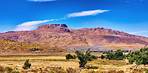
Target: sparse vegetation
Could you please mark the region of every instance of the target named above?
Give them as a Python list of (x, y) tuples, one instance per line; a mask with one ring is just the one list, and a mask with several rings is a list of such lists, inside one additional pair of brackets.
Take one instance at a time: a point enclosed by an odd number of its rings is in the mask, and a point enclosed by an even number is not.
[(20, 72), (15, 70), (13, 71), (11, 72), (13, 73), (20, 73)]
[(127, 56), (129, 58), (127, 58), (130, 63), (136, 62), (137, 66), (143, 64), (144, 66), (148, 64), (148, 48), (144, 47), (145, 48), (142, 48), (139, 50), (134, 51), (129, 53)]
[(72, 59), (76, 59), (78, 57), (75, 55), (68, 54), (64, 57), (66, 57), (66, 60)]
[(103, 55), (101, 55), (100, 58), (103, 59), (106, 57)]
[(13, 69), (9, 67), (6, 67), (6, 71), (9, 73), (11, 73)]
[(89, 61), (93, 61), (91, 60), (96, 59), (96, 56), (91, 55), (90, 53), (91, 53), (90, 49), (88, 49), (85, 54), (82, 52), (77, 50), (76, 52), (75, 52), (77, 56), (80, 61), (79, 64), (80, 64), (79, 68), (80, 67), (84, 68), (88, 60)]
[(106, 59), (113, 60), (123, 60), (125, 56), (124, 54), (123, 56), (123, 52), (121, 50), (117, 50), (117, 51), (113, 53), (114, 52), (110, 52), (110, 53), (106, 55)]
[(7, 39), (0, 39), (0, 51), (2, 51), (6, 53), (8, 54), (6, 55), (17, 52), (26, 53), (34, 53), (39, 52), (37, 53), (41, 52), (43, 55), (43, 51), (45, 53), (50, 53), (55, 52), (53, 53), (59, 52), (57, 53), (62, 52), (66, 52), (66, 50), (59, 48), (55, 47), (45, 46), (37, 44), (27, 43), (19, 42)]
[(30, 68), (31, 66), (30, 62), (29, 64), (29, 59), (27, 59), (24, 64), (23, 68), (26, 69)]
[(98, 69), (98, 67), (96, 66), (88, 66), (85, 68), (90, 69)]

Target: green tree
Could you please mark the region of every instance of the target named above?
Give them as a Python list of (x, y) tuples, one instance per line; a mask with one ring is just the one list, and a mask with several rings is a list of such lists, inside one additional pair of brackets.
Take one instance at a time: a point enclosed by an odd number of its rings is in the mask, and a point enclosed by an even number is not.
[(80, 61), (79, 64), (80, 64), (79, 68), (80, 67), (84, 68), (87, 63), (87, 61), (92, 61), (94, 59), (90, 53), (91, 53), (90, 49), (88, 49), (85, 54), (82, 52), (77, 50), (76, 52), (75, 50), (75, 52), (77, 56)]

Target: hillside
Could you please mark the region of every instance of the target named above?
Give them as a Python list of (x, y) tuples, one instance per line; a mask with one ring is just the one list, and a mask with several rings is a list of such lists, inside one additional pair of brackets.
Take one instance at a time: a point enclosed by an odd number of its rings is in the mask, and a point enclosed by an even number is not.
[(138, 49), (148, 44), (148, 38), (146, 37), (138, 36), (129, 34), (124, 32), (108, 29), (98, 27), (96, 28), (88, 28), (78, 29), (78, 30), (67, 28), (69, 27), (65, 24), (50, 24), (46, 25), (42, 25), (40, 26), (36, 29), (32, 31), (10, 31), (5, 33), (1, 33), (0, 36), (0, 38), (14, 40), (12, 41), (16, 41), (30, 43), (38, 44), (48, 46), (57, 47), (67, 49), (75, 49), (73, 48), (79, 49), (83, 49), (92, 48), (92, 50), (99, 50), (122, 49), (130, 50), (134, 49)]
[(35, 55), (49, 55), (53, 53), (57, 53), (68, 52), (66, 50), (54, 47), (46, 46), (39, 45), (37, 44), (25, 43), (13, 41), (6, 39), (8, 40), (4, 39), (0, 39), (0, 55), (10, 55), (8, 54), (15, 55), (26, 55), (24, 54), (30, 55), (28, 54)]

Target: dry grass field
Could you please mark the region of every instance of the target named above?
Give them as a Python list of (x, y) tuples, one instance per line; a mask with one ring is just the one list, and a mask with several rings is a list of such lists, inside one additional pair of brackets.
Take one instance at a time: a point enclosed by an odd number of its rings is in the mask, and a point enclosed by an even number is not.
[[(92, 66), (96, 66), (99, 68), (97, 69), (83, 69), (79, 68), (79, 61), (78, 59), (74, 60), (65, 60), (67, 59), (63, 56), (29, 56), (27, 57), (0, 57), (0, 73), (9, 73), (9, 70), (6, 68), (8, 67), (13, 69), (10, 73), (12, 72), (13, 73), (18, 73), (16, 72), (25, 73), (134, 73), (132, 72), (137, 73), (144, 73), (147, 67), (142, 66), (142, 65), (137, 68), (133, 66), (135, 66), (135, 64), (130, 64), (125, 60), (121, 61), (101, 59), (98, 59), (87, 63), (87, 65)], [(26, 59), (29, 59), (31, 64), (31, 68), (26, 70), (25, 70), (22, 68), (24, 63)]]

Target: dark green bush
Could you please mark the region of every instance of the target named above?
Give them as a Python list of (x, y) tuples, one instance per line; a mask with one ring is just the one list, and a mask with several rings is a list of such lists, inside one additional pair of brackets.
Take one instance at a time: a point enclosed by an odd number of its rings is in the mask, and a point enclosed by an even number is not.
[(112, 60), (110, 59), (115, 59), (115, 57), (114, 53), (111, 53), (110, 51), (110, 53), (106, 55), (106, 59)]
[(114, 53), (110, 52), (110, 53), (106, 55), (106, 59), (113, 60), (123, 60), (125, 56), (124, 54), (123, 56), (123, 52), (120, 50), (118, 50)]
[(29, 64), (29, 59), (27, 59), (24, 64), (23, 68), (26, 69), (30, 68), (31, 66), (30, 62)]
[(103, 55), (101, 55), (100, 58), (103, 59), (106, 57)]
[(64, 57), (66, 57), (66, 60), (72, 59), (76, 59), (78, 57), (75, 55), (68, 54)]
[(73, 59), (76, 59), (78, 57), (75, 55), (73, 55)]
[(146, 48), (140, 48), (142, 49), (131, 52), (126, 56), (129, 58), (127, 58), (130, 63), (136, 62), (135, 63), (138, 65), (142, 65), (140, 64), (147, 65), (148, 63), (148, 55), (147, 57), (148, 53), (148, 48), (144, 47)]
[(94, 59), (98, 59), (98, 56), (92, 55), (91, 54), (91, 58)]

